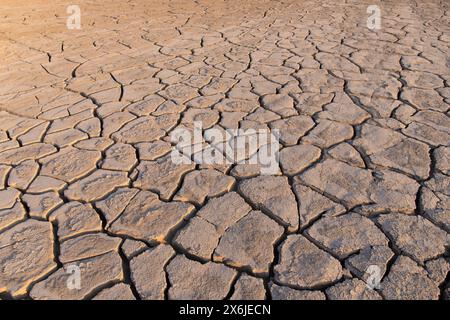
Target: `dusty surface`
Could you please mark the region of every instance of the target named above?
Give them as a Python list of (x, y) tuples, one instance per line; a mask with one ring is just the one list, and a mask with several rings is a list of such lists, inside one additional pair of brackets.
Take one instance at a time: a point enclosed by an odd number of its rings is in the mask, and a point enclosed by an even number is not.
[[(19, 1), (2, 0), (0, 12), (0, 299), (71, 299), (449, 299), (448, 254), (450, 222), (450, 87), (450, 14), (448, 1), (401, 1), (365, 3), (361, 1), (99, 1), (80, 1), (82, 30), (66, 29), (68, 1)], [(279, 175), (258, 177), (258, 167), (240, 165), (172, 164), (168, 135), (177, 127), (191, 127), (194, 120), (202, 120), (203, 127), (280, 129), (281, 154)], [(382, 29), (375, 32), (365, 27), (370, 3), (381, 6)], [(67, 286), (73, 265), (80, 269), (80, 288)], [(378, 267), (381, 282), (374, 291), (364, 282), (372, 283), (370, 266)]]

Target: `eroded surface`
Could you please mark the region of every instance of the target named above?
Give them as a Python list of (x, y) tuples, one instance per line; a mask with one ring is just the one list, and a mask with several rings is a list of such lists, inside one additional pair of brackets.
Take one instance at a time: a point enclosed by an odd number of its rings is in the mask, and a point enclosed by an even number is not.
[[(0, 253), (0, 299), (449, 299), (450, 157), (450, 49), (449, 9), (446, 0), (365, 2), (357, 1), (186, 1), (80, 1), (82, 30), (67, 30), (66, 1), (7, 1), (2, 1), (0, 29)], [(194, 121), (202, 121), (203, 128), (279, 130), (281, 148), (278, 175), (260, 177), (258, 166), (235, 164), (217, 165), (173, 164), (170, 157), (170, 133), (177, 128), (193, 128)], [(373, 32), (366, 27), (369, 4), (381, 6), (382, 28)], [(74, 289), (69, 285), (74, 265), (80, 270), (81, 286)], [(380, 284), (375, 290), (369, 289), (373, 267), (378, 267)]]

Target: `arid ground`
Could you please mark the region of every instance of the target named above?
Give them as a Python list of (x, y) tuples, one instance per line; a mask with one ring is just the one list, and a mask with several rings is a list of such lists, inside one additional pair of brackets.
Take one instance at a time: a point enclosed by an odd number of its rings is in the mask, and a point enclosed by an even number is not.
[[(450, 2), (434, 0), (364, 1), (259, 0), (89, 1), (0, 0), (0, 299), (449, 299), (450, 158)], [(193, 133), (195, 120), (204, 128), (258, 130), (276, 132), (280, 142), (279, 167), (273, 175), (261, 174), (261, 165), (238, 162), (216, 163), (176, 163), (171, 156), (175, 149), (194, 161), (197, 153), (189, 153), (171, 139), (171, 132), (183, 128)], [(381, 24), (372, 29), (370, 5), (378, 5)], [(207, 141), (206, 134), (198, 144), (199, 150), (223, 150)], [(76, 26), (72, 4), (79, 7), (80, 29)]]

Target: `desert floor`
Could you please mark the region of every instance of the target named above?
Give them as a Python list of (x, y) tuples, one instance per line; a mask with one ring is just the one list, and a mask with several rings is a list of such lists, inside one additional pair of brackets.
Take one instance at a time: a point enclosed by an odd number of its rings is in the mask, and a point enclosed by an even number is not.
[[(316, 1), (272, 0), (76, 1), (0, 1), (0, 299), (444, 299), (449, 297), (450, 191), (450, 87), (450, 5), (448, 1)], [(212, 149), (219, 157), (224, 151), (222, 141), (209, 141), (206, 132), (212, 128), (221, 133), (228, 129), (257, 130), (274, 133), (279, 140), (278, 165), (272, 175), (262, 174), (262, 165), (241, 162), (264, 146), (259, 144), (237, 160), (208, 163), (197, 161), (196, 156)], [(204, 127), (194, 150), (170, 138), (178, 128), (193, 134), (196, 120)], [(381, 28), (372, 27), (370, 4), (380, 7)], [(171, 155), (178, 150), (191, 162), (177, 163)], [(80, 29), (72, 6), (79, 5)]]

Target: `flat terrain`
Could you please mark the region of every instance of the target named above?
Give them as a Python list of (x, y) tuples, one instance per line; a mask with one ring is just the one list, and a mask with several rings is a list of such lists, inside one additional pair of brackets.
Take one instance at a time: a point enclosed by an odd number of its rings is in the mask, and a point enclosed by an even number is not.
[[(67, 29), (69, 1), (1, 0), (0, 11), (0, 299), (442, 299), (449, 298), (450, 190), (450, 13), (448, 1), (275, 1), (271, 0), (77, 1), (81, 11), (81, 29)], [(258, 164), (228, 163), (173, 163), (170, 152), (181, 147), (170, 140), (171, 133), (180, 128), (193, 131), (194, 121), (201, 121), (203, 128), (276, 130), (280, 141), (279, 168), (275, 175), (262, 175)], [(381, 29), (368, 30), (368, 5), (380, 6)], [(212, 148), (206, 141), (199, 141), (200, 149)]]

